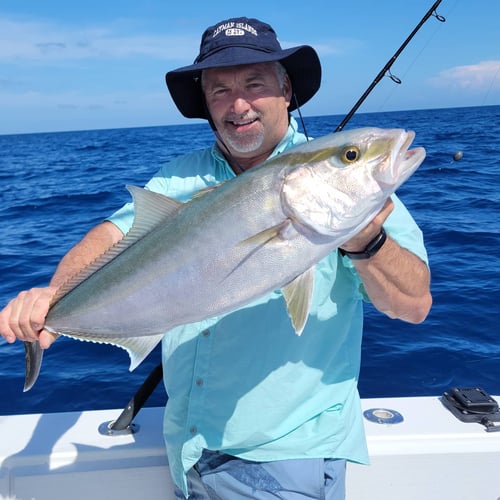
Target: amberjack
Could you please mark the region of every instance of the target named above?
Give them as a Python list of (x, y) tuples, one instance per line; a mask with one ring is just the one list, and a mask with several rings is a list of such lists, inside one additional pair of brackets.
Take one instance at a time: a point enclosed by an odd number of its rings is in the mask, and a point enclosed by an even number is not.
[[(230, 180), (204, 190), (185, 203), (145, 189), (127, 186), (134, 199), (135, 215), (133, 226), (123, 239), (92, 264), (63, 285), (55, 297), (46, 318), (45, 328), (51, 332), (77, 339), (116, 345), (129, 351), (131, 371), (146, 357), (168, 331), (177, 326), (227, 314), (273, 291), (281, 289), (291, 321), (291, 330), (300, 335), (307, 320), (313, 287), (315, 264), (355, 235), (375, 217), (391, 194), (412, 175), (425, 158), (423, 147), (409, 148), (416, 134), (400, 129), (361, 128), (330, 134), (294, 147)], [(43, 352), (36, 341), (26, 345), (26, 391), (33, 386), (39, 373)]]

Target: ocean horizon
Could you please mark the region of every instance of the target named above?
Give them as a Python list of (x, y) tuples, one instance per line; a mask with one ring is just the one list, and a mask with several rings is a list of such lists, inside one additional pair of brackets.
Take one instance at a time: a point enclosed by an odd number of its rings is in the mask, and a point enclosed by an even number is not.
[[(414, 145), (427, 149), (426, 161), (397, 192), (423, 230), (431, 267), (433, 306), (428, 318), (421, 325), (412, 325), (385, 317), (367, 304), (359, 388), (362, 398), (381, 397), (438, 395), (454, 386), (480, 386), (492, 394), (500, 394), (500, 342), (497, 335), (500, 318), (500, 191), (499, 186), (500, 148), (500, 106), (491, 106), (395, 111), (356, 114), (344, 129), (370, 126), (413, 129), (416, 133)], [(21, 290), (47, 284), (59, 260), (92, 227), (130, 199), (125, 184), (143, 185), (165, 162), (185, 152), (206, 147), (213, 142), (212, 132), (206, 123), (0, 135), (0, 217), (1, 222), (0, 255), (2, 278), (0, 285), (0, 308)], [(21, 342), (10, 345), (0, 339), (0, 380), (3, 396), (0, 400), (0, 415), (123, 407), (148, 374), (160, 361), (159, 347), (131, 374), (128, 370), (129, 361), (126, 352), (115, 347), (61, 338), (46, 352), (38, 382), (29, 392), (23, 394), (24, 372), (24, 348)], [(332, 132), (341, 121), (344, 115), (304, 117), (308, 134), (315, 138)], [(166, 396), (160, 385), (148, 401), (147, 406), (164, 405)]]

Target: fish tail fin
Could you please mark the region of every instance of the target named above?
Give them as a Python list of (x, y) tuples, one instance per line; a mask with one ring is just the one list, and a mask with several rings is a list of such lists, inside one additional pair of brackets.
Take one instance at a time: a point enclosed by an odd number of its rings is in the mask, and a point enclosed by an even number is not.
[(38, 377), (40, 370), (42, 362), (43, 356), (43, 350), (40, 346), (39, 341), (33, 342), (24, 342), (25, 352), (25, 380), (23, 392), (27, 392), (32, 388), (36, 381)]

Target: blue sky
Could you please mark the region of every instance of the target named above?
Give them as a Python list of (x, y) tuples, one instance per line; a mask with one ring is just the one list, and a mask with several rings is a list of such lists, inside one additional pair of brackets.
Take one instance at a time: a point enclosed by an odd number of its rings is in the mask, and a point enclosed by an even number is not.
[[(284, 47), (309, 43), (319, 52), (323, 67), (322, 88), (312, 101), (303, 107), (304, 116), (346, 114), (434, 2), (425, 0), (280, 1), (254, 0), (245, 6), (233, 0), (212, 2), (152, 0), (88, 0), (81, 2), (50, 0), (1, 0), (0, 5), (0, 134), (149, 126), (186, 123), (171, 100), (164, 82), (164, 72), (192, 62), (198, 51), (200, 36), (206, 27), (226, 18), (236, 16), (257, 17), (273, 25)], [(443, 0), (437, 12), (447, 18), (445, 24), (430, 18), (391, 69), (404, 82), (397, 86), (388, 78), (383, 79), (359, 111), (366, 112), (500, 104), (500, 0)]]

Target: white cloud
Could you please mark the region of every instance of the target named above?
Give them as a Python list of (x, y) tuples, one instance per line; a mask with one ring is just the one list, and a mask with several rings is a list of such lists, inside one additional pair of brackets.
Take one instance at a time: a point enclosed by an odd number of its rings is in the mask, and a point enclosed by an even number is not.
[(0, 61), (13, 63), (27, 61), (38, 64), (50, 63), (71, 60), (125, 58), (138, 56), (168, 60), (191, 60), (198, 47), (198, 39), (192, 36), (143, 34), (121, 34), (111, 26), (106, 28), (89, 26), (77, 28), (42, 22), (14, 21), (0, 17)]
[(288, 48), (301, 45), (312, 45), (321, 57), (332, 55), (338, 55), (353, 52), (363, 45), (361, 41), (356, 39), (340, 38), (320, 41), (314, 43), (308, 42), (303, 42), (282, 41), (280, 43), (283, 48)]
[(459, 89), (479, 91), (494, 89), (500, 89), (500, 61), (490, 60), (492, 61), (483, 61), (476, 64), (460, 66), (456, 66), (442, 71), (435, 77), (430, 80), (432, 84), (439, 87), (450, 88), (459, 88)]

